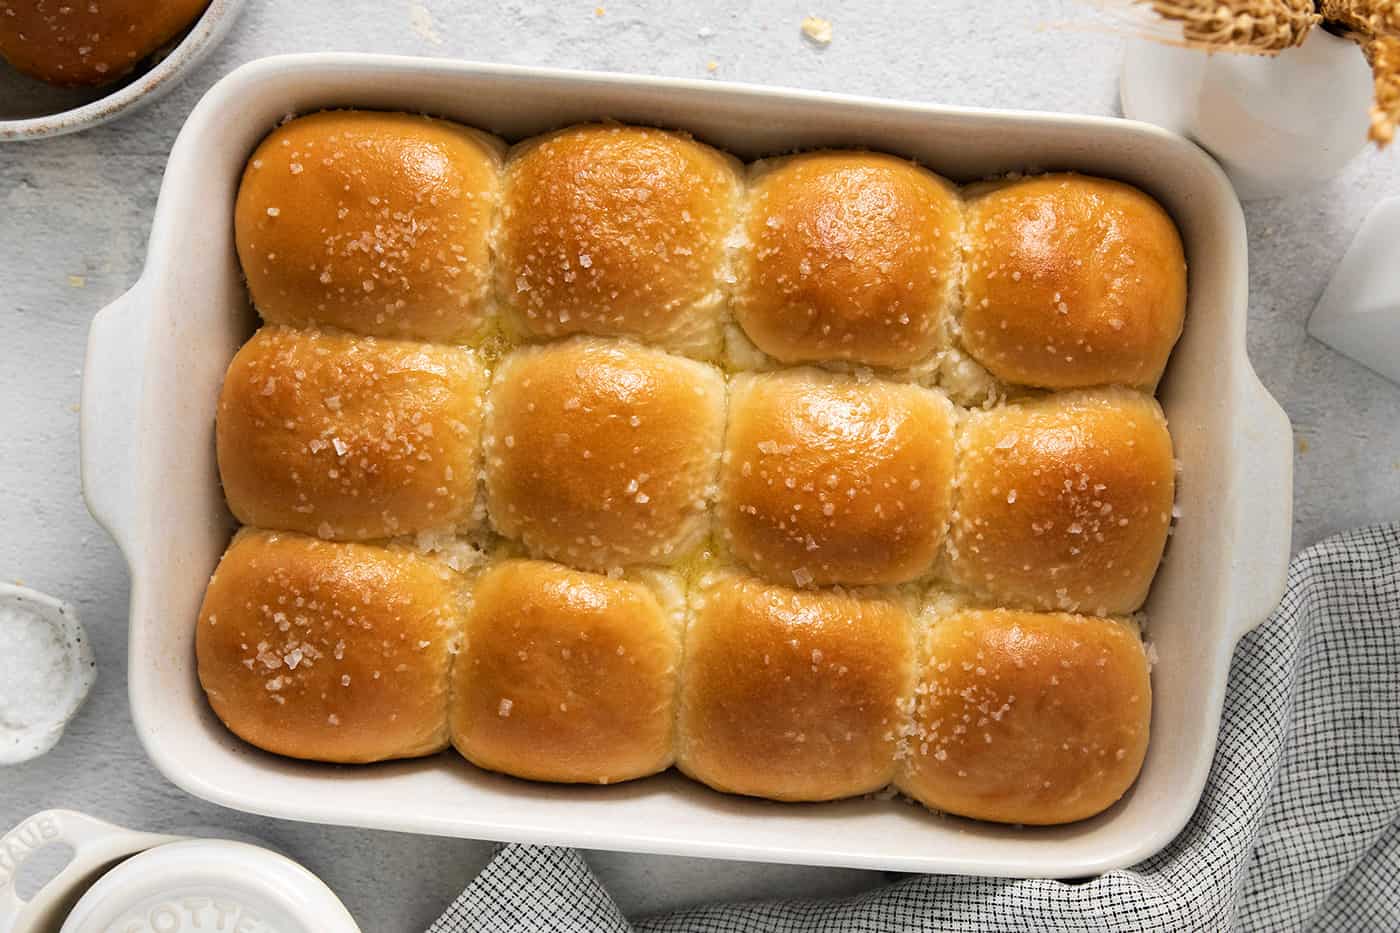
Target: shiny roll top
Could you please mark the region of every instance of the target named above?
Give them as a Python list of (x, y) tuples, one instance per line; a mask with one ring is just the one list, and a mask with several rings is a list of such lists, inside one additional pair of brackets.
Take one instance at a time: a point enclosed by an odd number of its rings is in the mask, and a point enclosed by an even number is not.
[(672, 767), (721, 791), (782, 800), (828, 800), (896, 787), (936, 810), (1009, 823), (1080, 820), (1113, 804), (1133, 782), (1144, 756), (1150, 710), (1147, 652), (1131, 614), (1141, 609), (1172, 524), (1176, 463), (1162, 410), (1150, 396), (1181, 326), (1186, 272), (1176, 228), (1151, 198), (1120, 183), (1069, 175), (1008, 179), (960, 190), (918, 165), (878, 153), (822, 151), (742, 165), (681, 133), (609, 124), (575, 126), (513, 146), (441, 119), (339, 110), (285, 122), (253, 152), (237, 199), (236, 243), (263, 326), (232, 361), (218, 406), (217, 447), (228, 504), (247, 528), (235, 540), (209, 586), (197, 636), (201, 677), (216, 713), (248, 742), (285, 755), (350, 763), (455, 749), (479, 767), (533, 780), (613, 784)]
[(1058, 824), (1083, 819), (1103, 811), (1121, 797), (1136, 779), (1146, 753), (1151, 707), (1149, 664), (1137, 626), (1128, 619), (996, 610), (959, 610), (935, 619), (920, 635), (911, 716), (901, 741), (896, 786), (907, 795), (937, 810), (975, 818), (1017, 824)]
[(225, 496), (234, 515), (246, 525), (297, 531), (335, 540), (364, 540), (470, 524), (476, 499), (485, 372), (471, 351), (455, 347), (371, 338), (269, 325), (261, 329), (236, 355), (227, 372), (217, 408), (217, 450)]
[(735, 315), (750, 340), (761, 350), (785, 364), (839, 360), (891, 367), (907, 366), (928, 358), (943, 343), (943, 329), (955, 306), (962, 222), (956, 190), (947, 181), (911, 163), (881, 154), (853, 152), (817, 152), (757, 163), (754, 169), (734, 299)]
[(1059, 393), (969, 414), (960, 433), (956, 489), (957, 502), (947, 549), (951, 581), (994, 604), (1105, 614), (1129, 613), (1141, 608), (1162, 555), (1172, 519), (1176, 465), (1165, 419), (1154, 398), (1118, 389)]
[(464, 650), (455, 663), (450, 722), (454, 746), (469, 760), (483, 768), (537, 780), (607, 784), (657, 773), (672, 764), (676, 687), (685, 611), (683, 582), (662, 572), (643, 572), (629, 579), (607, 577), (541, 561), (505, 560), (478, 577), (466, 617)]
[(892, 597), (863, 598), (840, 591), (795, 589), (723, 572), (700, 581), (687, 634), (676, 760), (682, 771), (716, 789), (734, 793), (797, 801), (828, 800), (876, 791), (893, 780), (895, 741), (902, 722), (901, 701), (909, 694), (912, 678), (911, 624), (907, 609)]
[(951, 504), (955, 419), (953, 407), (940, 393), (921, 387), (841, 376), (814, 369), (796, 369), (768, 374), (738, 376), (733, 379), (720, 489), (719, 527), (721, 540), (743, 562), (767, 578), (795, 584), (894, 584), (914, 579), (930, 571), (946, 532)]
[(725, 242), (735, 224), (741, 193), (741, 166), (735, 159), (677, 133), (617, 125), (580, 126), (532, 139), (514, 148), (506, 170), (498, 239), (497, 288), (508, 324), (531, 338), (549, 338), (581, 334), (627, 337), (706, 359), (719, 354), (728, 267)]
[(692, 552), (708, 532), (708, 512), (725, 418), (725, 383), (719, 371), (708, 365), (630, 343), (582, 337), (514, 351), (498, 366), (491, 390), (484, 434), (488, 514), (497, 533), (521, 541), (532, 555), (560, 560), (587, 569), (602, 570), (641, 563), (670, 564)]
[(300, 326), (327, 325), (366, 335), (463, 343), (478, 334), (491, 314), (490, 236), (499, 198), (499, 177), (504, 144), (494, 137), (450, 122), (405, 114), (329, 111), (291, 120), (274, 131), (257, 147), (246, 166), (235, 205), (235, 241), (254, 304), (267, 322)]
[(960, 336), (965, 350), (1003, 382), (1056, 389), (1116, 384), (1154, 390), (1182, 328), (1186, 296), (1185, 260), (1180, 236), (1168, 214), (1144, 192), (1118, 182), (1063, 173), (973, 186), (966, 192), (965, 277)]
[(366, 762), (431, 754), (448, 747), (448, 668), (461, 637), (459, 577), (446, 567), (415, 552), (372, 545), (327, 542), (297, 534), (244, 530), (237, 535), (211, 578), (199, 616), (196, 641), (199, 677), (215, 712), (233, 732), (257, 747), (290, 757), (339, 762)]

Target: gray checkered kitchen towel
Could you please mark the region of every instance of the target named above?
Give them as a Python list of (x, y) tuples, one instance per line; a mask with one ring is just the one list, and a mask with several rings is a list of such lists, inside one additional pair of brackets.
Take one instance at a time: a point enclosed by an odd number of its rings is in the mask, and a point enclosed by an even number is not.
[(575, 850), (506, 845), (428, 933), (495, 933), (556, 930), (751, 933), (774, 931), (1189, 931), (1400, 931), (1400, 525), (1361, 529), (1329, 539), (1297, 555), (1290, 569), (1286, 595), (1271, 619), (1244, 639), (1235, 652), (1218, 745), (1205, 795), (1187, 828), (1163, 852), (1130, 869), (1115, 871), (1084, 884), (917, 875), (875, 891), (841, 900), (797, 900), (708, 906), (628, 922)]

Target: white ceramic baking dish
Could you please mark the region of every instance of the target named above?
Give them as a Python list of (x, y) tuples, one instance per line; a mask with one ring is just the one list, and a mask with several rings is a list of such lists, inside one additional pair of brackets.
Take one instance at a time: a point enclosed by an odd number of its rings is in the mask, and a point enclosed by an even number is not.
[[(1147, 125), (1097, 117), (960, 109), (719, 83), (529, 69), (425, 59), (323, 54), (264, 59), (239, 68), (212, 88), (190, 116), (170, 155), (141, 280), (94, 320), (86, 364), (82, 412), (84, 486), (91, 510), (125, 551), (132, 574), (129, 683), (134, 725), (162, 773), (192, 794), (237, 809), (286, 818), (445, 835), (696, 856), (1002, 876), (1081, 877), (1130, 864), (1160, 849), (1183, 827), (1199, 798), (1211, 762), (1232, 649), (1243, 634), (1266, 617), (1282, 593), (1291, 529), (1291, 430), (1285, 415), (1256, 379), (1245, 350), (1247, 259), (1242, 214), (1224, 174), (1194, 145)], [(232, 245), (232, 207), (242, 165), (253, 147), (285, 114), (339, 106), (425, 111), (518, 138), (567, 123), (604, 117), (683, 128), (744, 158), (821, 145), (872, 147), (913, 157), (959, 181), (1022, 169), (1071, 168), (1136, 183), (1162, 200), (1182, 229), (1191, 267), (1187, 326), (1161, 392), (1183, 466), (1179, 523), (1148, 605), (1157, 652), (1152, 742), (1140, 780), (1121, 802), (1094, 820), (1057, 828), (1019, 829), (941, 817), (887, 800), (791, 805), (723, 796), (672, 775), (612, 787), (559, 787), (527, 783), (475, 770), (455, 756), (359, 768), (320, 766), (267, 756), (236, 739), (212, 716), (196, 681), (193, 625), (207, 579), (233, 528), (218, 485), (213, 438), (214, 406), (226, 365), (254, 326)]]

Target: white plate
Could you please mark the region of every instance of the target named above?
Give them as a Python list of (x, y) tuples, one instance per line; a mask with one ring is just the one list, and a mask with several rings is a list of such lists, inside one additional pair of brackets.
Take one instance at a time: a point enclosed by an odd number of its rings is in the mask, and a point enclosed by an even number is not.
[[(1264, 619), (1282, 593), (1291, 529), (1291, 431), (1286, 417), (1256, 379), (1245, 353), (1247, 264), (1243, 217), (1224, 174), (1198, 147), (1144, 123), (1092, 117), (951, 108), (727, 84), (350, 54), (271, 57), (240, 68), (211, 89), (189, 118), (172, 152), (155, 216), (145, 272), (130, 292), (97, 315), (91, 332), (82, 404), (84, 488), (93, 513), (115, 537), (132, 565), (129, 691), (136, 728), (157, 767), (188, 792), (229, 807), (286, 818), (454, 836), (684, 855), (917, 871), (1019, 876), (1079, 877), (1130, 864), (1162, 848), (1184, 825), (1198, 801), (1211, 761), (1232, 649), (1240, 636)], [(1161, 200), (1181, 227), (1191, 268), (1187, 325), (1160, 393), (1183, 465), (1180, 520), (1148, 605), (1157, 652), (1152, 742), (1140, 780), (1120, 803), (1093, 820), (1056, 828), (1021, 829), (942, 817), (886, 800), (793, 806), (724, 796), (672, 775), (610, 787), (561, 787), (528, 783), (475, 770), (454, 755), (371, 767), (337, 768), (275, 758), (240, 742), (213, 717), (196, 681), (193, 644), (195, 618), (208, 577), (233, 528), (218, 485), (213, 439), (215, 402), (227, 363), (255, 326), (232, 243), (232, 208), (243, 163), (256, 143), (287, 113), (350, 105), (437, 113), (517, 138), (567, 123), (604, 117), (684, 128), (745, 158), (819, 145), (866, 146), (911, 156), (960, 181), (1024, 169), (1072, 168), (1137, 183)]]

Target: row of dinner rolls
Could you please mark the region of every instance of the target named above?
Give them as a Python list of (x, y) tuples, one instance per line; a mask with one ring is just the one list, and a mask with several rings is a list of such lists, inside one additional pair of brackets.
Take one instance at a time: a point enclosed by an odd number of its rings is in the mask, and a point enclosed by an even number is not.
[(218, 456), (225, 494), (235, 517), (248, 526), (301, 532), (330, 540), (361, 540), (488, 527), (538, 557), (589, 570), (685, 563), (712, 534), (727, 557), (772, 582), (794, 585), (889, 585), (933, 577), (1002, 605), (1111, 615), (1137, 611), (1146, 597), (1170, 528), (1175, 481), (1172, 442), (1156, 400), (1133, 390), (1114, 388), (1066, 391), (1025, 398), (989, 409), (959, 410), (937, 389), (803, 367), (727, 377), (715, 366), (618, 339), (581, 337), (518, 348), (500, 359), (489, 377), (476, 352), (467, 348), (268, 325), (239, 350), (228, 371), (217, 411)]
[(463, 575), (412, 547), (326, 541), (297, 534), (244, 530), (233, 541), (211, 580), (197, 626), (198, 672), (216, 714), (243, 739), (274, 753), (327, 762), (364, 762), (432, 754), (451, 745), (482, 768), (535, 780), (614, 784), (672, 767), (720, 791), (791, 801), (827, 800), (876, 792), (891, 785), (934, 809), (990, 821), (1048, 824), (1083, 819), (1111, 806), (1134, 781), (1145, 755), (1150, 715), (1149, 659), (1134, 621), (1124, 618), (974, 608), (943, 594), (914, 595), (892, 588), (806, 590), (770, 583), (718, 564), (687, 581), (668, 571), (647, 568), (622, 575), (595, 574), (554, 563), (495, 555)]
[(236, 203), (236, 245), (255, 305), (267, 323), (333, 326), (363, 335), (473, 344), (494, 333), (518, 341), (584, 335), (628, 338), (703, 360), (766, 360), (773, 364), (838, 363), (907, 371), (950, 351), (973, 359), (1002, 384), (1061, 389), (1116, 384), (1152, 390), (1180, 333), (1185, 303), (1185, 259), (1176, 226), (1153, 198), (1123, 183), (1070, 174), (1004, 179), (962, 189), (912, 162), (866, 151), (823, 151), (763, 160), (748, 166), (681, 133), (607, 123), (571, 127), (508, 147), (496, 137), (446, 121), (392, 112), (327, 111), (291, 120), (268, 135), (248, 162)]

